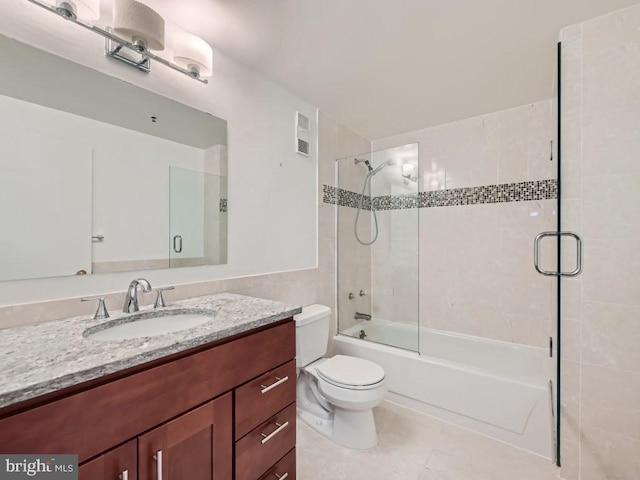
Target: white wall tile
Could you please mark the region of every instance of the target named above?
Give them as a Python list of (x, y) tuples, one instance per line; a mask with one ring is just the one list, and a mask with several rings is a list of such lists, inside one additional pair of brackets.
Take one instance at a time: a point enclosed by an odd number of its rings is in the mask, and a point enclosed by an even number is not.
[(640, 478), (640, 442), (630, 438), (594, 428), (585, 427), (580, 448), (580, 480), (601, 480), (605, 479), (632, 480)]
[(581, 31), (583, 43), (583, 53), (586, 54), (603, 49), (612, 48), (625, 43), (640, 40), (640, 30), (636, 27), (640, 22), (640, 6), (633, 6), (583, 23), (581, 27)]
[(640, 305), (640, 254), (640, 239), (618, 240), (585, 239), (585, 264), (582, 276), (582, 289), (583, 301)]
[(583, 358), (581, 369), (581, 418), (582, 426), (596, 428), (635, 439), (640, 441), (640, 374), (624, 370), (602, 367), (585, 363)]
[(582, 361), (602, 366), (619, 368), (640, 373), (640, 306), (585, 302), (583, 310), (582, 355)]
[(640, 173), (624, 174), (582, 178), (584, 191), (582, 202), (582, 230), (586, 239), (640, 239), (640, 215), (638, 215), (638, 207), (640, 203)]
[(628, 106), (624, 108), (586, 113), (582, 120), (582, 127), (584, 132), (582, 154), (582, 168), (584, 176), (599, 176), (607, 174), (640, 173), (640, 165), (637, 154), (640, 150), (640, 127), (637, 120), (640, 115), (640, 106)]

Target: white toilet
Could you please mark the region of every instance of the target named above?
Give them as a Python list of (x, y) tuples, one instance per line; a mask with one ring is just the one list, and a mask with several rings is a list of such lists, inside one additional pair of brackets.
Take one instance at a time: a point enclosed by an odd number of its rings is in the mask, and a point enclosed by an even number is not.
[(337, 355), (331, 358), (323, 358), (326, 352), (329, 336), (331, 311), (329, 307), (321, 305), (311, 305), (302, 309), (302, 313), (294, 317), (296, 325), (296, 366), (300, 369), (297, 381), (297, 416), (314, 429), (339, 444), (353, 449), (366, 449), (374, 447), (377, 443), (377, 435), (372, 409), (382, 401), (386, 393), (383, 368), (373, 362), (355, 357)]

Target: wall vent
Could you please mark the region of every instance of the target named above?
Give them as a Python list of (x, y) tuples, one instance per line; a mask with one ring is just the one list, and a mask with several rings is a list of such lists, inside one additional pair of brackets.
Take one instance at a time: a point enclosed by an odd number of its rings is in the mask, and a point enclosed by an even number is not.
[(310, 122), (309, 118), (297, 111), (295, 117), (296, 121), (295, 142), (296, 153), (306, 156), (310, 156)]

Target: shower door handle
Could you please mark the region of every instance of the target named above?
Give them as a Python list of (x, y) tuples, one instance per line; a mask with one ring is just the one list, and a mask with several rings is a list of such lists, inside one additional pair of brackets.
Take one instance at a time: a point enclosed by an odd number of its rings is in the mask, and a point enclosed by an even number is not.
[[(582, 271), (583, 259), (582, 238), (577, 233), (570, 232), (547, 231), (549, 232), (543, 232), (536, 236), (534, 243), (534, 266), (537, 272), (545, 276), (566, 277), (577, 277)], [(540, 266), (540, 244), (542, 239), (546, 237), (562, 237), (564, 236), (574, 238), (576, 241), (576, 267), (572, 272), (552, 271), (543, 270)]]
[(173, 237), (173, 248), (175, 253), (181, 253), (182, 251), (182, 237), (183, 236), (177, 235)]

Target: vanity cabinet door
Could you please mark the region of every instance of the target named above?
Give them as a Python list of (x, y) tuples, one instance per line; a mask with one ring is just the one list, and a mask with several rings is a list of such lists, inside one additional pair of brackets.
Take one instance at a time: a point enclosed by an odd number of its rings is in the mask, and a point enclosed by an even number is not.
[(232, 395), (229, 393), (172, 420), (143, 435), (138, 438), (138, 460), (140, 480), (175, 480), (179, 479), (200, 480), (232, 480), (233, 450)]
[(79, 480), (137, 480), (137, 444), (136, 440), (132, 440), (123, 445), (112, 450), (80, 466), (78, 472), (79, 476)]

